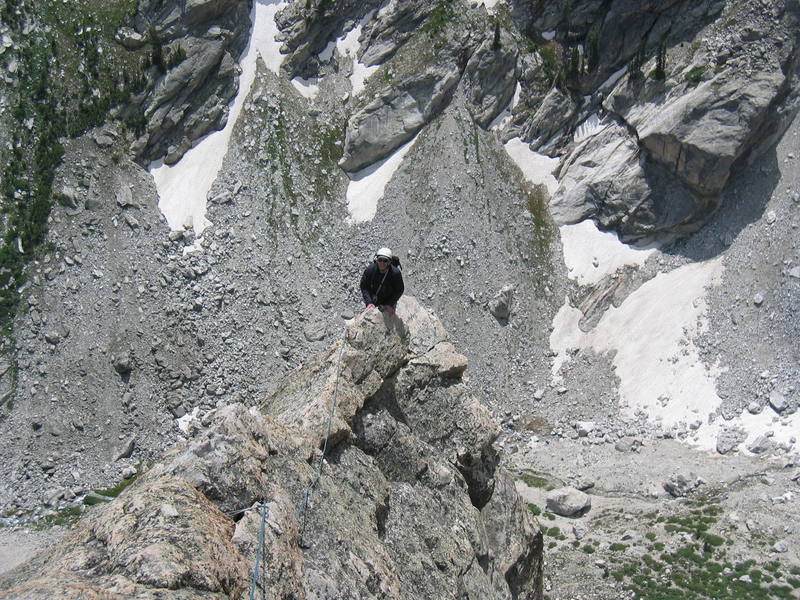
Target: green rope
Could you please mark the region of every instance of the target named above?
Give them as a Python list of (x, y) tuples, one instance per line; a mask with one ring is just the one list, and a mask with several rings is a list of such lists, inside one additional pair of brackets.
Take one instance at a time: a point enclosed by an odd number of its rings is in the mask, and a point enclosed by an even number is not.
[(260, 514), (261, 512), (261, 519), (255, 565), (252, 576), (249, 596), (249, 600), (255, 600), (255, 595), (257, 583), (259, 568), (265, 544), (265, 528), (267, 513), (267, 506), (265, 501), (262, 500)]

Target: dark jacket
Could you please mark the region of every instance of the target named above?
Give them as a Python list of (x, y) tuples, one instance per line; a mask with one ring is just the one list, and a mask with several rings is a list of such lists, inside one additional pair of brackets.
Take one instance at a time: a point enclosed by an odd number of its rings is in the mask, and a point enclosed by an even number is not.
[(361, 279), (360, 285), (363, 299), (366, 305), (372, 304), (377, 305), (391, 305), (394, 309), (398, 301), (404, 291), (404, 284), (401, 272), (399, 268), (392, 265), (389, 266), (389, 270), (384, 274), (380, 273), (377, 263), (374, 262), (365, 269)]

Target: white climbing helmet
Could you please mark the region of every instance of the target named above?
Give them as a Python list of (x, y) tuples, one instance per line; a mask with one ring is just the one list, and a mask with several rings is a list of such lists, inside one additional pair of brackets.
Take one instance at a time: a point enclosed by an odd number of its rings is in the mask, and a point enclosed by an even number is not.
[(384, 257), (390, 260), (391, 260), (392, 256), (392, 250), (386, 247), (381, 247), (376, 253), (376, 258), (379, 257)]

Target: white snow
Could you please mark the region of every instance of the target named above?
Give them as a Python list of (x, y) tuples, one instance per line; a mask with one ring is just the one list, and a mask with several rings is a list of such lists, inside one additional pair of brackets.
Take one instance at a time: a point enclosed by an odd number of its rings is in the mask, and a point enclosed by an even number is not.
[(295, 77), (291, 81), (296, 90), (303, 96), (306, 98), (311, 99), (315, 98), (319, 91), (318, 83), (319, 79), (315, 78), (305, 79), (306, 78)]
[(378, 201), (382, 198), (386, 186), (401, 163), (404, 157), (411, 148), (419, 135), (419, 132), (414, 138), (396, 150), (393, 154), (379, 162), (354, 173), (348, 174), (351, 180), (348, 186), (346, 196), (349, 214), (348, 223), (353, 224), (371, 221), (376, 214)]
[(686, 265), (667, 273), (661, 273), (634, 292), (618, 307), (610, 307), (592, 330), (585, 334), (577, 327), (582, 312), (570, 306), (568, 298), (554, 319), (550, 345), (557, 354), (552, 371), (555, 381), (559, 380), (558, 371), (569, 359), (569, 349), (587, 349), (611, 356), (615, 374), (619, 377), (620, 417), (632, 419), (639, 410), (644, 411), (652, 422), (660, 423), (664, 430), (694, 423), (698, 428), (687, 437), (688, 442), (704, 450), (714, 450), (721, 426), (742, 428), (748, 432), (747, 444), (766, 431), (772, 431), (775, 442), (787, 442), (800, 431), (800, 413), (781, 419), (768, 406), (759, 416), (745, 413), (730, 421), (708, 418), (719, 407), (721, 400), (716, 391), (716, 379), (722, 371), (717, 364), (706, 368), (692, 340), (707, 328), (705, 295), (708, 288), (719, 284), (724, 267), (719, 259)]
[(187, 413), (180, 418), (176, 419), (176, 423), (180, 431), (182, 431), (185, 435), (189, 435), (189, 431), (191, 422), (197, 420), (197, 416), (199, 411), (199, 407), (195, 407), (190, 413)]
[(552, 173), (558, 165), (559, 159), (546, 156), (530, 150), (529, 146), (518, 138), (513, 138), (504, 145), (506, 151), (522, 172), (525, 179), (534, 184), (542, 184), (546, 186), (548, 193), (552, 196), (558, 187), (558, 183)]
[(279, 51), (281, 43), (275, 40), (278, 30), (274, 19), (276, 13), (287, 4), (286, 0), (256, 0), (251, 15), (253, 26), (250, 40), (240, 60), (242, 71), (239, 82), (239, 90), (230, 108), (229, 116), (225, 127), (204, 137), (174, 165), (164, 165), (162, 160), (153, 163), (149, 166), (159, 193), (159, 206), (171, 229), (176, 230), (192, 227), (198, 237), (210, 223), (205, 217), (207, 194), (216, 178), (227, 150), (233, 128), (255, 78), (257, 55), (261, 56), (268, 68), (277, 73), (283, 58)]
[(599, 282), (606, 276), (612, 274), (621, 267), (627, 265), (641, 266), (657, 250), (653, 247), (645, 248), (636, 248), (620, 242), (616, 234), (612, 232), (601, 232), (592, 220), (587, 220), (577, 224), (560, 226), (560, 230), (565, 262), (568, 270), (568, 276), (582, 285), (589, 285)]
[[(365, 87), (367, 78), (375, 71), (379, 68), (379, 65), (367, 66), (357, 60), (357, 54), (360, 47), (359, 39), (363, 27), (372, 17), (374, 11), (371, 11), (364, 16), (357, 26), (350, 30), (347, 34), (336, 41), (336, 46), (341, 56), (350, 56), (353, 61), (350, 79), (352, 87), (352, 96), (358, 95)], [(333, 48), (329, 45), (320, 56), (329, 51), (332, 53)]]
[(489, 12), (493, 12), (495, 8), (498, 3), (504, 1), (502, 0), (480, 0), (479, 3), (485, 6)]
[(573, 138), (573, 140), (577, 143), (593, 135), (604, 128), (597, 113), (593, 113), (583, 121), (576, 129)]
[(550, 339), (552, 349), (558, 354), (553, 366), (553, 376), (567, 360), (569, 348), (591, 349), (599, 354), (613, 354), (612, 362), (620, 382), (619, 388), (621, 415), (631, 417), (639, 410), (644, 410), (651, 419), (660, 421), (666, 429), (680, 422), (690, 422), (698, 418), (706, 425), (708, 415), (721, 403), (715, 389), (716, 368), (706, 369), (691, 339), (705, 328), (705, 289), (718, 283), (722, 270), (721, 259), (710, 261), (686, 265), (666, 274), (661, 273), (634, 292), (617, 308), (609, 308), (594, 329), (585, 334), (578, 327), (581, 312), (565, 303), (554, 321), (554, 329)]
[(489, 130), (496, 130), (501, 129), (511, 120), (513, 108), (519, 103), (521, 92), (521, 85), (519, 80), (516, 85), (515, 92), (509, 103), (503, 111), (497, 115), (489, 126)]
[(555, 38), (555, 30), (549, 30), (551, 31), (542, 32), (542, 36), (545, 40), (549, 41)]

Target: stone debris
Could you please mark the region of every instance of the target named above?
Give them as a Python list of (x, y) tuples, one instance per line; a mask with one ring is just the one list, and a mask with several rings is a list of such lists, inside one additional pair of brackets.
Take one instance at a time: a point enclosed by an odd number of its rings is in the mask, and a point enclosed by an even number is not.
[(687, 496), (693, 492), (706, 482), (692, 472), (687, 475), (679, 474), (673, 476), (667, 481), (662, 484), (664, 489), (672, 496), (677, 498)]
[(789, 401), (785, 395), (774, 389), (769, 396), (769, 403), (773, 410), (779, 414), (783, 412), (788, 409), (789, 405)]

